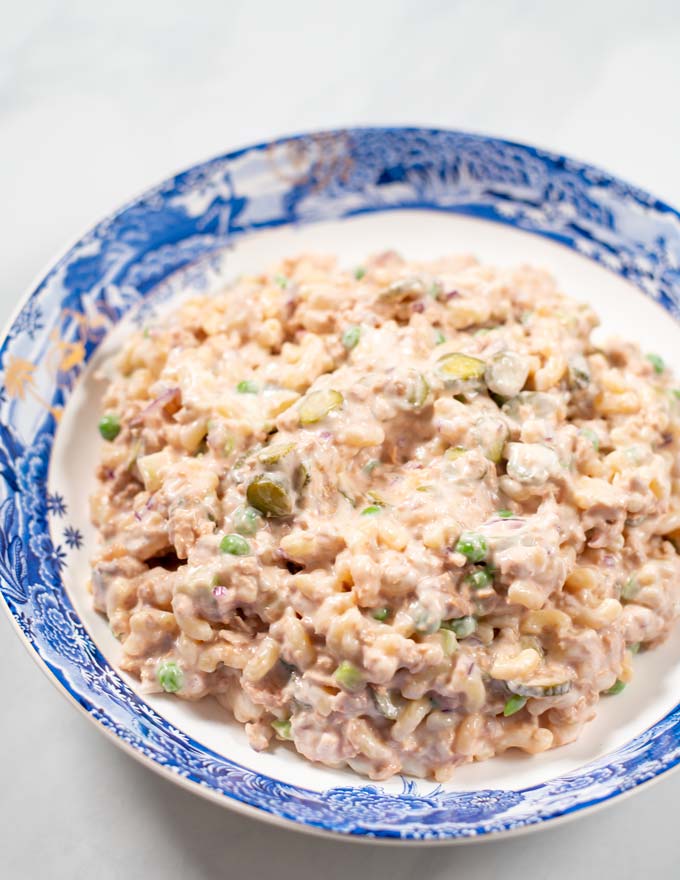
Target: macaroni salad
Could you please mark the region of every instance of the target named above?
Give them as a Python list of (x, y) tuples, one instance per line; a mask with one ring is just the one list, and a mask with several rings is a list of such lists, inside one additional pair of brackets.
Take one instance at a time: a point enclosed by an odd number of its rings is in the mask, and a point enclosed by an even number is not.
[(575, 739), (603, 696), (617, 694), (633, 676), (634, 655), (666, 637), (680, 608), (680, 396), (662, 359), (621, 340), (597, 347), (589, 337), (598, 320), (591, 308), (562, 296), (549, 274), (533, 268), (492, 269), (462, 255), (413, 264), (388, 251), (347, 272), (333, 258), (309, 255), (283, 261), (274, 271), (239, 279), (218, 295), (193, 298), (128, 340), (107, 386), (99, 428), (104, 440), (91, 512), (102, 542), (93, 563), (92, 596), (122, 645), (122, 668), (140, 678), (144, 688), (195, 701), (211, 694), (243, 725), (256, 750), (286, 740), (308, 760), (382, 779), (399, 772), (444, 781), (461, 764), (516, 748), (534, 754)]

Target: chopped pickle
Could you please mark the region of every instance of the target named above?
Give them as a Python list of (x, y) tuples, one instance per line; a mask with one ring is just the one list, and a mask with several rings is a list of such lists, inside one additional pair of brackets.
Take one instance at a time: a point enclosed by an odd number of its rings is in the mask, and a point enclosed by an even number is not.
[(273, 444), (265, 448), (259, 453), (257, 457), (259, 461), (267, 465), (271, 465), (277, 463), (291, 452), (295, 447), (295, 442), (280, 442), (282, 443)]
[(290, 495), (282, 479), (275, 475), (263, 474), (253, 478), (247, 489), (247, 499), (250, 505), (267, 516), (278, 517), (289, 516), (292, 512), (292, 501)]
[(468, 382), (477, 380), (481, 380), (484, 376), (486, 368), (485, 362), (477, 358), (460, 353), (453, 353), (442, 356), (438, 361), (436, 368), (438, 375), (446, 382)]
[(305, 426), (316, 423), (320, 421), (324, 418), (333, 410), (342, 406), (344, 399), (341, 393), (332, 389), (325, 389), (310, 393), (305, 397), (300, 405), (299, 409), (300, 423)]

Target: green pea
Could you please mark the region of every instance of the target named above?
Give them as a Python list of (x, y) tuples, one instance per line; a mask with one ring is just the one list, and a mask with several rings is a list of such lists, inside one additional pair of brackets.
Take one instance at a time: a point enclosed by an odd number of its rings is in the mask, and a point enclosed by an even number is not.
[(114, 413), (104, 414), (100, 420), (98, 426), (100, 434), (104, 440), (111, 442), (117, 437), (121, 429), (120, 421), (118, 415)]
[(260, 514), (255, 508), (248, 505), (242, 505), (235, 510), (232, 516), (232, 523), (236, 532), (242, 535), (253, 535), (261, 528), (263, 523)]
[(478, 563), (484, 561), (488, 552), (488, 545), (484, 536), (474, 532), (467, 531), (462, 533), (456, 545), (456, 552), (460, 553), (466, 557), (471, 563)]
[(237, 384), (236, 388), (237, 392), (244, 394), (258, 394), (258, 386), (254, 381), (250, 380), (242, 380)]
[(348, 351), (353, 349), (359, 342), (361, 334), (361, 328), (355, 325), (347, 328), (342, 335), (342, 344)]
[(477, 625), (476, 619), (472, 616), (467, 616), (459, 618), (441, 622), (441, 628), (452, 631), (458, 638), (463, 639), (468, 637), (476, 631)]
[(522, 709), (526, 705), (527, 697), (514, 694), (506, 701), (502, 714), (506, 717), (510, 717)]
[(349, 690), (356, 690), (363, 685), (363, 677), (361, 672), (354, 664), (349, 661), (343, 660), (334, 672), (334, 677), (340, 685)]
[(665, 363), (662, 357), (657, 354), (651, 353), (646, 354), (646, 358), (653, 368), (656, 374), (662, 374), (665, 369)]
[(385, 608), (375, 609), (372, 613), (372, 617), (376, 620), (382, 622), (388, 618), (389, 614), (389, 609)]
[(157, 668), (157, 679), (162, 688), (169, 693), (173, 693), (177, 692), (182, 688), (183, 682), (183, 673), (178, 664), (172, 661), (162, 661)]
[(494, 579), (492, 573), (486, 568), (480, 568), (475, 570), (466, 576), (465, 580), (473, 589), (478, 590), (486, 588), (492, 584)]
[(380, 505), (373, 504), (366, 507), (361, 511), (361, 515), (367, 516), (370, 515), (374, 515), (380, 513), (382, 509)]
[(277, 719), (271, 722), (271, 726), (274, 730), (279, 738), (283, 740), (292, 740), (293, 738), (291, 730), (291, 723), (290, 719), (282, 720)]
[(219, 546), (222, 553), (238, 556), (242, 556), (247, 555), (250, 551), (250, 545), (241, 535), (235, 534), (227, 534), (222, 539)]
[(626, 686), (624, 682), (618, 679), (617, 679), (615, 683), (608, 689), (604, 691), (604, 695), (616, 695), (622, 692)]

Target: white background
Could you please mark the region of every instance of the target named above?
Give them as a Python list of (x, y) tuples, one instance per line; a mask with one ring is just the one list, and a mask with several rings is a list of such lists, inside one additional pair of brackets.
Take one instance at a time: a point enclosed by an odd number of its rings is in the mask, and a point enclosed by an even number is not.
[[(673, 2), (432, 2), (231, 2), (224, 0), (137, 2), (0, 0), (0, 317), (4, 321), (27, 286), (54, 255), (101, 216), (148, 185), (191, 163), (240, 145), (289, 132), (348, 124), (396, 123), (459, 127), (532, 142), (597, 163), (676, 204), (680, 204), (680, 4)], [(680, 853), (675, 804), (680, 803), (680, 774), (606, 810), (532, 836), (462, 848), (399, 850), (330, 842), (278, 830), (231, 814), (173, 786), (119, 752), (62, 699), (32, 663), (4, 617), (0, 615), (0, 875), (7, 880), (41, 878), (249, 878), (346, 880), (454, 877), (553, 880), (609, 876), (670, 878), (677, 876)]]

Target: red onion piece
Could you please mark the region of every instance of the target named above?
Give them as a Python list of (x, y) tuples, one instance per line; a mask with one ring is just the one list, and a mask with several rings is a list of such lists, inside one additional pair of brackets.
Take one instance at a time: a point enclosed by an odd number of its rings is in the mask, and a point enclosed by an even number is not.
[(150, 403), (135, 416), (131, 419), (129, 423), (131, 427), (139, 427), (144, 421), (150, 415), (156, 410), (160, 410), (175, 400), (180, 398), (180, 388), (172, 388), (167, 390), (157, 398)]

